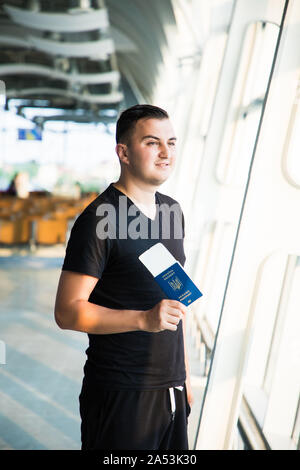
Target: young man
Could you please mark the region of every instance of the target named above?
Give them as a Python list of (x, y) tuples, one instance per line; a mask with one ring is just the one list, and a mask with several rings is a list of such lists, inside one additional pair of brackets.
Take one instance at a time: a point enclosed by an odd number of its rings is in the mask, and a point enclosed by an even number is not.
[[(118, 119), (116, 135), (116, 151), (120, 161), (121, 171), (119, 180), (113, 183), (88, 206), (75, 221), (68, 244), (58, 287), (55, 309), (55, 318), (59, 327), (88, 333), (89, 344), (80, 399), (82, 449), (147, 450), (188, 449), (187, 422), (192, 397), (184, 341), (186, 307), (178, 301), (169, 300), (138, 257), (154, 244), (161, 242), (183, 266), (185, 261), (183, 242), (183, 217), (179, 204), (173, 199), (156, 190), (168, 178), (175, 164), (176, 139), (168, 114), (160, 108), (150, 105), (136, 105), (124, 111)], [(176, 224), (180, 223), (182, 229), (180, 238), (176, 234)], [(167, 213), (169, 208), (169, 219), (162, 217)]]

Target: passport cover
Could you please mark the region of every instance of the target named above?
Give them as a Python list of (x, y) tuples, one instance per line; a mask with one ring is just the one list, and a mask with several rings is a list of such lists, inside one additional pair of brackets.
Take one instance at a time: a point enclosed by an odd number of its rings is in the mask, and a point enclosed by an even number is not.
[(157, 282), (168, 298), (182, 302), (184, 305), (188, 306), (203, 295), (188, 275), (181, 265), (173, 256), (162, 243), (157, 243), (138, 257), (140, 260), (152, 274)]
[(181, 302), (187, 306), (199, 298), (203, 295), (190, 278), (178, 262), (176, 262), (171, 266), (157, 276), (155, 276), (155, 279), (162, 289), (170, 299), (177, 300)]

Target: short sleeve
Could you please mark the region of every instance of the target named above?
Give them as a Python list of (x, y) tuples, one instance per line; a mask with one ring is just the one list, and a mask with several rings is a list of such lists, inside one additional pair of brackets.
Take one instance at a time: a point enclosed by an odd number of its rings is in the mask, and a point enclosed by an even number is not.
[(91, 209), (80, 214), (73, 225), (67, 245), (66, 252), (62, 268), (64, 270), (73, 271), (99, 278), (101, 277), (109, 256), (110, 246), (109, 239), (102, 239), (97, 236), (97, 224), (100, 218), (96, 216), (96, 210), (95, 212)]

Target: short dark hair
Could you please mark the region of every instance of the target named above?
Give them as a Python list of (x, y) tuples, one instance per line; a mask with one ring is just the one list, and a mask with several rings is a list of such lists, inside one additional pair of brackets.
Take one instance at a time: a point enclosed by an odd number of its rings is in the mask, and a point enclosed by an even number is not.
[(123, 111), (119, 117), (117, 121), (116, 130), (116, 142), (119, 143), (120, 142), (128, 144), (132, 133), (135, 127), (137, 121), (144, 118), (151, 119), (149, 118), (162, 119), (167, 119), (170, 117), (166, 111), (159, 107), (147, 104), (139, 104), (131, 107)]

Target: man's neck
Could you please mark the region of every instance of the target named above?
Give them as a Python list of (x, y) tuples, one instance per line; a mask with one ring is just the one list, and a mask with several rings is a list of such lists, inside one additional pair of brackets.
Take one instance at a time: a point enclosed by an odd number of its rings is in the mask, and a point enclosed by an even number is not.
[(146, 186), (141, 183), (131, 181), (120, 178), (117, 182), (113, 183), (114, 188), (115, 187), (123, 193), (144, 213), (149, 217), (153, 219), (155, 217), (156, 209), (155, 202), (155, 198), (156, 186)]
[(121, 178), (116, 182), (112, 184), (129, 198), (134, 202), (138, 203), (142, 205), (150, 207), (155, 204), (155, 193), (157, 188), (154, 186), (145, 186), (144, 184), (131, 181), (127, 180), (122, 180)]

